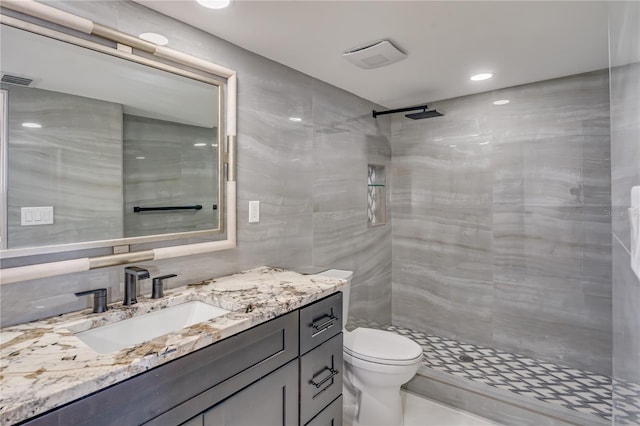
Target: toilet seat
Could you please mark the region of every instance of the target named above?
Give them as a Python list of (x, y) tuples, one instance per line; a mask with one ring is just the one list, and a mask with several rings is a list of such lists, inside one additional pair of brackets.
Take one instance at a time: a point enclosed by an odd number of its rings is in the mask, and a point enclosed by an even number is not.
[(381, 364), (392, 365), (410, 365), (420, 361), (423, 352), (422, 347), (412, 340), (408, 338), (387, 331), (365, 328), (358, 328), (353, 331), (345, 333), (343, 339), (343, 346), (344, 352), (352, 357), (365, 361)]

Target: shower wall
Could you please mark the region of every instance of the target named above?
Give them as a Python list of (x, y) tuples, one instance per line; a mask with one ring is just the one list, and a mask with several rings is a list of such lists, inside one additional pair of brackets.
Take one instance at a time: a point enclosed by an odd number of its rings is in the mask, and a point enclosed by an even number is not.
[[(613, 342), (614, 408), (614, 424), (640, 424), (640, 416), (634, 419), (624, 418), (617, 407), (623, 408), (631, 400), (640, 401), (640, 281), (630, 268), (630, 223), (628, 219), (629, 198), (631, 187), (640, 184), (640, 3), (633, 1), (623, 2), (613, 2), (609, 3), (611, 101), (612, 206), (613, 246)], [(635, 382), (635, 386), (628, 383)]]
[[(414, 121), (399, 116), (392, 121), (391, 205), (392, 209), (392, 324), (506, 350), (610, 375), (611, 371), (611, 252), (609, 111), (608, 74), (605, 70), (432, 103), (445, 117)], [(507, 105), (493, 105), (493, 100), (510, 99)]]

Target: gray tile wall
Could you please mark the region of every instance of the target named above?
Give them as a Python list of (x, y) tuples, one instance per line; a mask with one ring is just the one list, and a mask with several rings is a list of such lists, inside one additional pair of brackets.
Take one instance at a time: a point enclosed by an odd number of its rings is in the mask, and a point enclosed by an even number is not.
[[(171, 287), (201, 279), (229, 274), (260, 265), (277, 265), (294, 268), (314, 264), (354, 269), (352, 311), (356, 316), (384, 321), (390, 320), (391, 235), (390, 224), (376, 228), (366, 228), (366, 176), (368, 163), (390, 164), (390, 123), (388, 118), (372, 119), (369, 112), (379, 106), (219, 39), (130, 2), (94, 1), (90, 2), (62, 1), (49, 4), (131, 34), (154, 30), (169, 37), (171, 47), (236, 70), (238, 74), (238, 249), (216, 253), (139, 264), (150, 269), (152, 276), (169, 273), (181, 274), (168, 282)], [(112, 301), (122, 298), (123, 273), (121, 267), (0, 286), (2, 325), (8, 325), (89, 306), (89, 300), (77, 300), (72, 293), (81, 289), (109, 287)], [(248, 225), (248, 200), (261, 200), (261, 222)], [(142, 283), (142, 293), (150, 293), (150, 282)], [(291, 122), (288, 117), (301, 117), (303, 122)]]
[[(392, 165), (391, 182), (393, 225), (393, 324), (502, 349), (604, 373), (611, 372), (611, 267), (610, 218), (606, 211), (610, 206), (610, 175), (608, 77), (606, 70), (433, 103), (446, 116), (418, 121), (395, 117), (392, 123)], [(492, 101), (509, 98), (510, 104), (496, 107)]]
[[(619, 415), (618, 407), (623, 408), (625, 398), (640, 400), (640, 281), (630, 269), (630, 225), (627, 212), (631, 187), (640, 183), (640, 3), (632, 1), (609, 3), (610, 55), (611, 137), (612, 197), (613, 253), (613, 375), (617, 379), (614, 383), (614, 424), (632, 424)], [(636, 382), (635, 386), (624, 385), (627, 381)]]
[[(217, 128), (209, 128), (178, 123), (125, 114), (123, 119), (124, 229), (124, 237), (161, 234), (168, 232), (184, 232), (218, 228), (218, 209), (213, 209), (213, 205), (218, 206), (218, 163)], [(186, 210), (134, 213), (134, 207), (187, 206), (200, 205), (204, 207), (200, 210)], [(205, 146), (194, 146), (198, 143)]]
[[(121, 181), (122, 177), (122, 105), (82, 97), (33, 88), (7, 85), (9, 98), (8, 125), (8, 190), (7, 244), (12, 249), (116, 238), (122, 237), (123, 230)], [(46, 225), (21, 226), (21, 207), (54, 206), (54, 223)], [(26, 121), (41, 124), (42, 128), (26, 128), (21, 125)], [(99, 144), (103, 154), (99, 159), (92, 155)], [(75, 115), (70, 125), (70, 112)]]

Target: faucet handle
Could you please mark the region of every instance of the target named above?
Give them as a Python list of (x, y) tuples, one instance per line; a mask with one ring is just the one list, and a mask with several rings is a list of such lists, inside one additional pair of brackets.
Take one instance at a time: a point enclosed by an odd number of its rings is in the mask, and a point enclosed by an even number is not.
[(170, 275), (166, 275), (153, 278), (152, 283), (152, 299), (156, 299), (160, 298), (164, 296), (163, 287), (163, 282), (164, 280), (170, 278), (178, 276), (175, 274), (168, 274)]
[(75, 293), (76, 296), (94, 295), (93, 303), (93, 313), (99, 313), (107, 311), (108, 307), (107, 306), (107, 288), (101, 288), (99, 289), (91, 290), (79, 292)]

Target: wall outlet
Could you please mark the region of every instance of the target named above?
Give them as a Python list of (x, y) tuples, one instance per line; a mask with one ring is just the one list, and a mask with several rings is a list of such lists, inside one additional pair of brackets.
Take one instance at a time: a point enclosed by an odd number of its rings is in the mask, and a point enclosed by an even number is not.
[(260, 220), (260, 202), (258, 201), (249, 201), (249, 223), (258, 223)]
[(53, 206), (49, 206), (45, 207), (21, 207), (21, 226), (47, 225), (54, 223), (54, 210)]

